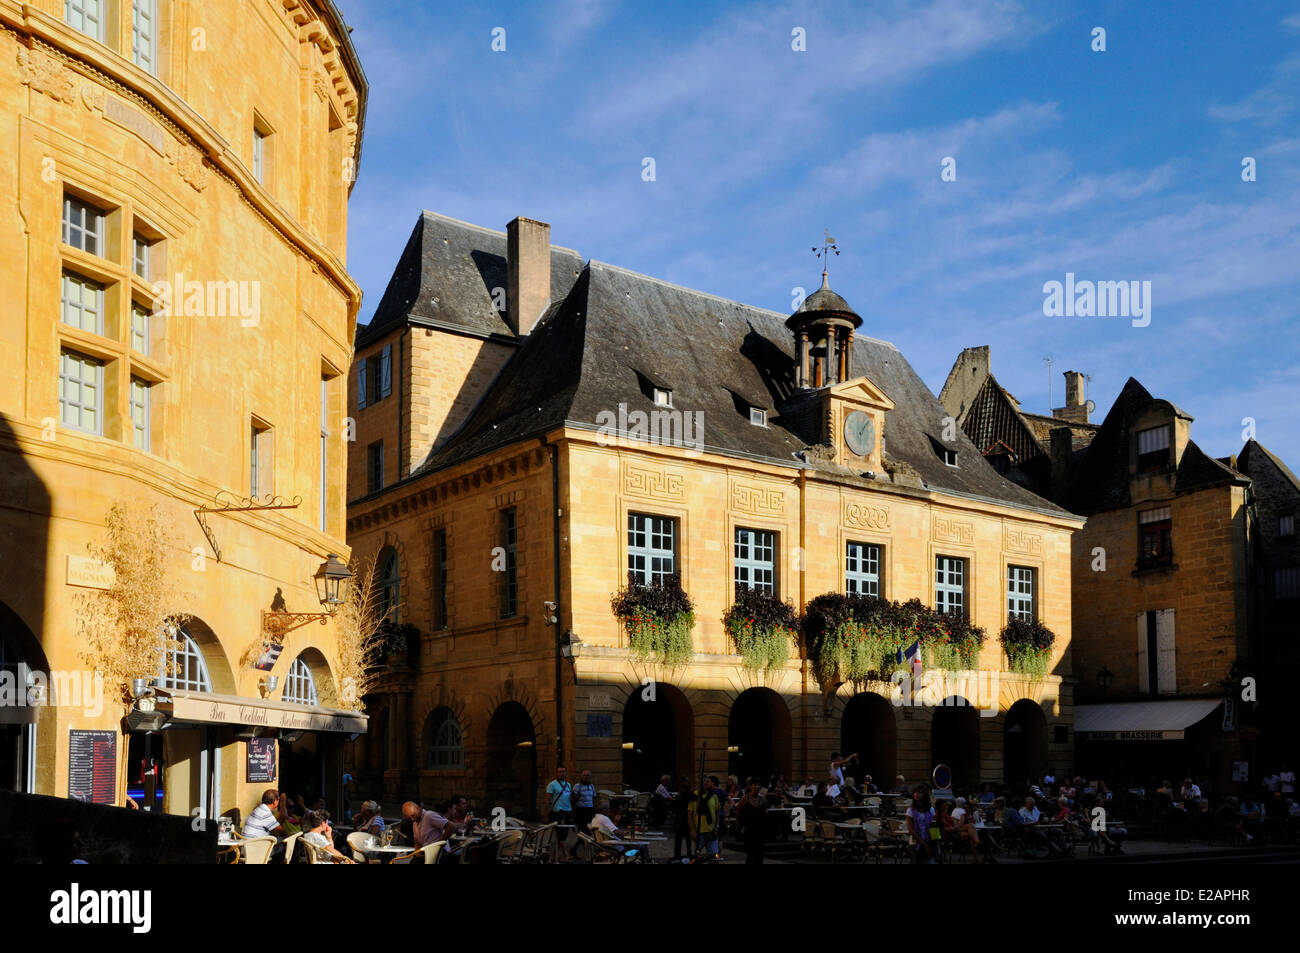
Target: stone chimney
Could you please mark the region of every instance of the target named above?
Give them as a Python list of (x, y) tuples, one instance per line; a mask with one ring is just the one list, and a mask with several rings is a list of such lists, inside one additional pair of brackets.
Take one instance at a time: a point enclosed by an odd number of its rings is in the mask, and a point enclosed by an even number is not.
[(1069, 494), (1070, 461), (1073, 447), (1073, 433), (1069, 427), (1055, 427), (1050, 432), (1051, 500), (1063, 506)]
[(549, 224), (517, 216), (507, 227), (507, 322), (515, 334), (527, 335), (550, 303), (551, 277), (550, 228)]
[(1084, 394), (1084, 386), (1085, 374), (1075, 371), (1066, 371), (1063, 375), (1065, 379), (1065, 406), (1060, 408), (1054, 408), (1052, 412), (1055, 418), (1068, 421), (1085, 423), (1089, 422), (1089, 413)]

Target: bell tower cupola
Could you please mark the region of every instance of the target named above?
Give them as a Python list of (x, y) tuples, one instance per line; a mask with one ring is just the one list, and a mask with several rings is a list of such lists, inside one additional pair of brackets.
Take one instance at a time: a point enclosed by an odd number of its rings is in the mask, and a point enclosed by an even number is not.
[[(852, 377), (851, 355), (854, 332), (862, 325), (862, 319), (843, 298), (829, 287), (828, 272), (824, 266), (821, 287), (806, 298), (799, 308), (787, 319), (786, 324), (794, 336), (796, 365), (795, 384), (798, 389), (815, 389), (844, 382)], [(821, 249), (813, 249), (823, 260), (832, 252), (840, 254), (829, 234)]]

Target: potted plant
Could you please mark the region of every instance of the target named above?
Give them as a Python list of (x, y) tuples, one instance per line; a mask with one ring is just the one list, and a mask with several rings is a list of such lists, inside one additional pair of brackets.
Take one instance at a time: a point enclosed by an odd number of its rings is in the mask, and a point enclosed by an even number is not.
[(1046, 674), (1050, 668), (1052, 649), (1056, 635), (1040, 621), (1011, 618), (1001, 632), (1000, 639), (1007, 657), (1010, 671), (1040, 678)]
[(419, 634), (418, 628), (410, 624), (400, 624), (390, 619), (385, 619), (379, 626), (381, 652), (387, 659), (389, 664), (408, 662), (411, 648)]
[(626, 632), (634, 656), (641, 661), (653, 661), (672, 666), (688, 663), (693, 653), (692, 634), (695, 619), (693, 602), (681, 586), (679, 575), (668, 576), (658, 585), (646, 585), (633, 573), (629, 572), (627, 584), (611, 597), (611, 608)]
[(797, 618), (792, 606), (775, 595), (737, 584), (733, 603), (722, 616), (723, 624), (746, 668), (767, 671), (780, 668), (788, 657), (791, 640), (796, 636)]

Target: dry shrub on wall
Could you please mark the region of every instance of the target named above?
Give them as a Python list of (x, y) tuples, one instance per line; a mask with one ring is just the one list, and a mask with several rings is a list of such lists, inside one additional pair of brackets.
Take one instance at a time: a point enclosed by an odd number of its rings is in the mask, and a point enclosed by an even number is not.
[(338, 672), (341, 705), (345, 710), (364, 711), (363, 698), (370, 690), (379, 674), (375, 664), (383, 650), (384, 634), (381, 630), (383, 618), (380, 612), (380, 598), (375, 586), (377, 552), (354, 562), (347, 600), (337, 613), (334, 622), (338, 645)]
[[(103, 690), (108, 704), (116, 697), (125, 715), (131, 708), (130, 680), (158, 676), (163, 652), (179, 645), (179, 629), (190, 617), (179, 608), (187, 599), (176, 583), (175, 568), (185, 557), (179, 538), (169, 531), (156, 506), (146, 507), (138, 503), (118, 501), (112, 504), (105, 519), (106, 534), (102, 542), (87, 544), (88, 555), (110, 566), (115, 577), (108, 589), (87, 591), (73, 597), (82, 647), (78, 652), (84, 663), (103, 676)], [(125, 736), (118, 747), (117, 803), (125, 804), (127, 744)]]

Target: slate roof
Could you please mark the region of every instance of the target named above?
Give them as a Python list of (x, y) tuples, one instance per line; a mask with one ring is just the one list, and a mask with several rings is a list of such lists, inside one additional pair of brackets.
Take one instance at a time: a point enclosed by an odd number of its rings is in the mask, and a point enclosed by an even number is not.
[[(648, 384), (671, 388), (674, 410), (703, 412), (703, 445), (709, 451), (796, 467), (812, 466), (796, 455), (806, 448), (794, 386), (793, 342), (784, 315), (675, 285), (592, 260), (562, 300), (555, 300), (460, 429), (414, 470), (412, 480), (514, 442), (535, 437), (562, 426), (597, 430), (602, 412), (656, 410)], [(1066, 512), (998, 475), (960, 429), (951, 446), (959, 452), (959, 467), (948, 467), (936, 452), (947, 412), (893, 344), (860, 335), (854, 339), (852, 377), (867, 375), (895, 404), (883, 423), (887, 458), (916, 474), (927, 487), (1060, 516)], [(769, 427), (756, 427), (748, 419), (751, 405), (769, 410)], [(462, 285), (478, 299), (480, 290), (472, 280)]]
[[(1135, 379), (1130, 376), (1087, 449), (1081, 453), (1071, 473), (1070, 508), (1076, 512), (1087, 514), (1130, 506), (1129, 450), (1132, 433), (1131, 422), (1142, 410), (1154, 403), (1165, 403), (1176, 415), (1191, 419), (1189, 415), (1171, 403), (1155, 398)], [(1238, 471), (1205, 454), (1194, 441), (1189, 440), (1174, 476), (1174, 490), (1178, 494), (1227, 482), (1245, 483), (1249, 479)]]
[[(493, 302), (493, 289), (507, 287), (506, 232), (491, 230), (425, 211), (417, 222), (370, 323), (358, 328), (355, 343), (358, 348), (407, 322), (419, 326), (436, 327), (477, 336), (519, 340)], [(562, 300), (572, 287), (583, 266), (582, 256), (572, 250), (552, 245), (551, 278), (551, 301)]]
[(1255, 455), (1258, 454), (1271, 463), (1282, 476), (1289, 482), (1296, 492), (1300, 494), (1300, 479), (1287, 466), (1284, 462), (1255, 439), (1249, 439), (1238, 456), (1238, 469), (1243, 473), (1250, 475), (1254, 474), (1256, 465)]

